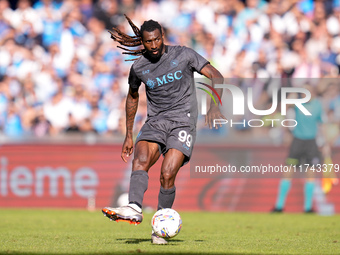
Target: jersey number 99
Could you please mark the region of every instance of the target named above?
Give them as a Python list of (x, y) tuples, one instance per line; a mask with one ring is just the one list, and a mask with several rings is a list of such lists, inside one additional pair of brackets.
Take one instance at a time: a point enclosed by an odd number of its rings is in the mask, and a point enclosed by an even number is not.
[(185, 141), (185, 144), (189, 147), (191, 146), (192, 138), (192, 137), (190, 134), (186, 134), (188, 133), (184, 130), (181, 130), (178, 135), (178, 137), (179, 141), (184, 143)]

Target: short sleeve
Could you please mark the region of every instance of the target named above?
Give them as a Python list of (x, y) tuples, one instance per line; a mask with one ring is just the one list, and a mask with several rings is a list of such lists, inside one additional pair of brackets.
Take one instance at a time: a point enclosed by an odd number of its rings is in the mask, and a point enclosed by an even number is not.
[(133, 66), (132, 64), (130, 71), (128, 81), (130, 88), (134, 89), (134, 90), (138, 89), (141, 84), (141, 79), (139, 79), (134, 70)]
[(193, 49), (185, 47), (185, 53), (189, 60), (189, 64), (191, 68), (195, 71), (200, 72), (203, 68), (205, 66), (210, 62), (207, 60), (195, 51)]

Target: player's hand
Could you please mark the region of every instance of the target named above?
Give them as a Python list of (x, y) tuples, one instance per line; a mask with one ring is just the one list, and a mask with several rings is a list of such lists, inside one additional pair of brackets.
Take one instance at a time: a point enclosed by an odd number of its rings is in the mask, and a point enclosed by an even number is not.
[[(220, 111), (218, 107), (219, 106), (211, 106), (205, 117), (205, 125), (209, 125), (209, 127), (211, 130), (214, 126), (214, 120), (217, 119), (222, 119), (226, 120), (226, 118)], [(217, 128), (222, 127), (222, 124), (218, 124), (220, 125), (215, 125), (215, 129), (219, 129)]]
[(125, 163), (127, 163), (127, 159), (125, 158), (128, 158), (133, 152), (133, 139), (129, 137), (125, 137), (124, 144), (123, 142), (121, 157)]

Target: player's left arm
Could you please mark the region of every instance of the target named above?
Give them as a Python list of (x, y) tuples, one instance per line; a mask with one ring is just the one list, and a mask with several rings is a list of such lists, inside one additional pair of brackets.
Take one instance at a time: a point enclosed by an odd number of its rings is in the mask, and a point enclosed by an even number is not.
[[(223, 90), (222, 88), (215, 88), (215, 84), (223, 84), (224, 80), (222, 74), (215, 68), (210, 64), (207, 64), (201, 69), (200, 73), (208, 78), (212, 81), (212, 85), (216, 90), (216, 91), (220, 98), (221, 98)], [(211, 101), (209, 109), (205, 118), (205, 122), (206, 126), (208, 124), (210, 129), (213, 127), (214, 119), (227, 119), (221, 113), (219, 109), (219, 101), (216, 94), (215, 96), (214, 92), (213, 95), (217, 104), (216, 106), (213, 100), (211, 100)], [(220, 126), (221, 127), (222, 125), (216, 125), (215, 127), (216, 129)]]

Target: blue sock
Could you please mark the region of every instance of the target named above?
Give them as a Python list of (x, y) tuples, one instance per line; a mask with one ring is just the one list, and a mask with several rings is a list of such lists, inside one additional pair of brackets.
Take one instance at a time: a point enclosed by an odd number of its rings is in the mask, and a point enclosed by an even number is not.
[(314, 181), (306, 181), (304, 187), (304, 210), (307, 211), (311, 210), (312, 209), (313, 199), (314, 185)]
[(276, 204), (276, 209), (283, 209), (285, 204), (285, 201), (291, 186), (291, 180), (288, 180), (284, 179), (280, 181), (279, 187)]

